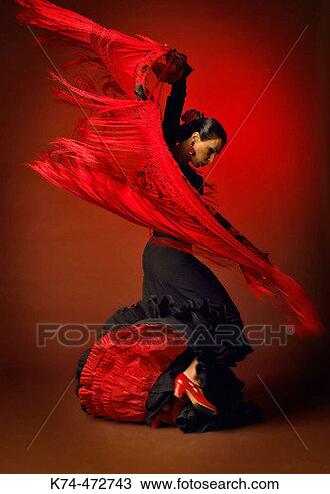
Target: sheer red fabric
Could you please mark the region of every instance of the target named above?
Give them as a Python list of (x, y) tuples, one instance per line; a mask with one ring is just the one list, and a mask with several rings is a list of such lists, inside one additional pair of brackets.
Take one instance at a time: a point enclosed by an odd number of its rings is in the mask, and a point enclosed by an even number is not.
[(323, 328), (312, 300), (297, 282), (263, 257), (255, 249), (236, 238), (239, 230), (227, 229), (214, 218), (215, 209), (188, 182), (165, 143), (161, 123), (160, 94), (166, 82), (172, 82), (182, 76), (184, 60), (174, 50), (143, 35), (129, 36), (113, 29), (103, 27), (83, 16), (43, 0), (17, 0), (20, 5), (18, 16), (19, 22), (50, 31), (52, 39), (60, 39), (70, 47), (79, 48), (80, 56), (61, 69), (67, 72), (78, 67), (83, 68), (83, 74), (63, 77), (60, 71), (50, 73), (57, 84), (55, 91), (56, 96), (79, 107), (83, 113), (73, 137), (61, 137), (52, 142), (50, 150), (41, 153), (40, 157), (27, 165), (53, 184), (130, 221), (177, 237), (182, 243), (159, 237), (154, 241), (199, 255), (220, 265), (231, 263), (238, 264), (244, 276), (244, 280), (255, 295), (268, 297), (286, 316), (286, 322), (294, 324), (297, 334), (319, 333)]

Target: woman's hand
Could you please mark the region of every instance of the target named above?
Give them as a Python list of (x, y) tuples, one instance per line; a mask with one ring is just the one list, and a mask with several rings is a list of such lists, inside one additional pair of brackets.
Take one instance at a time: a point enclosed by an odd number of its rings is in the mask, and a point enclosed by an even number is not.
[(171, 84), (183, 78), (186, 78), (193, 70), (187, 61), (187, 57), (184, 53), (179, 53), (174, 49), (168, 52), (162, 57), (156, 60), (152, 66), (152, 69), (156, 76), (159, 81), (164, 82)]

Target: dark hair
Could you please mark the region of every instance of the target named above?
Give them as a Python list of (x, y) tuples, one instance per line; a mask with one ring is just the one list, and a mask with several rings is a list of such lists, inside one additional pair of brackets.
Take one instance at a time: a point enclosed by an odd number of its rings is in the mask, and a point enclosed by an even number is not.
[(216, 119), (212, 118), (205, 118), (204, 114), (195, 109), (190, 109), (183, 114), (181, 118), (184, 123), (178, 129), (176, 136), (176, 140), (180, 142), (184, 141), (191, 136), (193, 132), (199, 132), (202, 141), (210, 139), (220, 138), (225, 145), (227, 141), (227, 135), (223, 127)]

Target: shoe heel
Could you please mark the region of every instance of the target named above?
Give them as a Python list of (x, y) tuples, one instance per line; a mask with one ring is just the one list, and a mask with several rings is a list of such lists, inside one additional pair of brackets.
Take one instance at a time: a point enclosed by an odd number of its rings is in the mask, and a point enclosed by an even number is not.
[(181, 398), (183, 395), (185, 391), (185, 388), (181, 382), (179, 382), (175, 381), (174, 390), (174, 396), (178, 398)]

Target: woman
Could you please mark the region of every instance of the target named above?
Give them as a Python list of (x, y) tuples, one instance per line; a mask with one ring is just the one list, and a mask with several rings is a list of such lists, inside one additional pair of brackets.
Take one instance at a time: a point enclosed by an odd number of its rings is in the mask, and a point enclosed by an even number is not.
[[(235, 377), (230, 368), (252, 351), (242, 332), (243, 326), (239, 312), (223, 286), (209, 268), (190, 253), (180, 251), (174, 246), (159, 245), (153, 241), (155, 236), (180, 241), (155, 229), (143, 252), (143, 281), (142, 300), (130, 307), (121, 308), (109, 318), (100, 337), (102, 351), (98, 343), (86, 352), (79, 361), (77, 376), (77, 392), (84, 411), (95, 416), (99, 415), (118, 420), (142, 420), (153, 427), (166, 424), (177, 425), (183, 432), (204, 432), (253, 423), (263, 419), (260, 407), (243, 401), (242, 390), (244, 383)], [(171, 92), (167, 99), (163, 122), (164, 136), (169, 147), (191, 185), (203, 194), (203, 178), (190, 167), (189, 162), (198, 167), (211, 163), (226, 143), (226, 134), (222, 126), (214, 119), (206, 119), (192, 109), (182, 117), (187, 122), (180, 127), (180, 118), (186, 94), (186, 76), (190, 71), (188, 66), (182, 78), (172, 84)], [(184, 322), (186, 326), (182, 331), (186, 338), (179, 346), (165, 345), (159, 355), (154, 357), (160, 349), (155, 342), (151, 353), (142, 345), (133, 358), (129, 350), (123, 355), (123, 349), (109, 343), (109, 332), (112, 336), (124, 328), (130, 335), (153, 322), (152, 333), (160, 322), (169, 332)], [(104, 383), (101, 396), (99, 387), (95, 385), (95, 376), (100, 371)], [(212, 340), (218, 330), (218, 342)], [(185, 394), (189, 399), (177, 401)], [(235, 331), (232, 335), (228, 334), (228, 328)], [(118, 368), (114, 373), (114, 360)], [(205, 341), (199, 344), (201, 335)], [(213, 341), (206, 344), (208, 337)]]
[[(143, 254), (143, 269), (144, 273), (142, 298), (146, 299), (154, 295), (160, 297), (164, 295), (171, 296), (177, 305), (182, 305), (189, 299), (200, 305), (206, 298), (212, 303), (225, 306), (228, 319), (242, 329), (242, 323), (239, 312), (226, 290), (211, 270), (193, 255), (164, 245), (158, 245), (153, 242), (154, 237), (172, 238), (179, 242), (175, 237), (153, 230), (153, 236), (145, 247)], [(182, 118), (185, 123), (180, 126), (180, 119), (186, 95), (186, 76), (191, 72), (188, 68), (182, 78), (172, 84), (171, 92), (167, 99), (163, 123), (163, 130), (165, 139), (173, 155), (189, 182), (199, 193), (203, 195), (203, 178), (195, 170), (212, 163), (216, 155), (220, 153), (227, 141), (225, 130), (216, 119), (206, 118), (195, 110), (190, 110), (185, 113)], [(198, 361), (196, 357), (187, 368), (176, 380), (175, 384), (177, 388), (175, 395), (179, 396), (181, 385), (195, 405), (213, 413), (217, 412), (216, 408), (205, 398), (200, 387), (193, 386), (200, 383), (197, 372)], [(213, 346), (214, 358), (219, 361), (220, 366), (223, 359), (222, 347)], [(251, 350), (250, 346), (244, 345), (248, 354)]]

